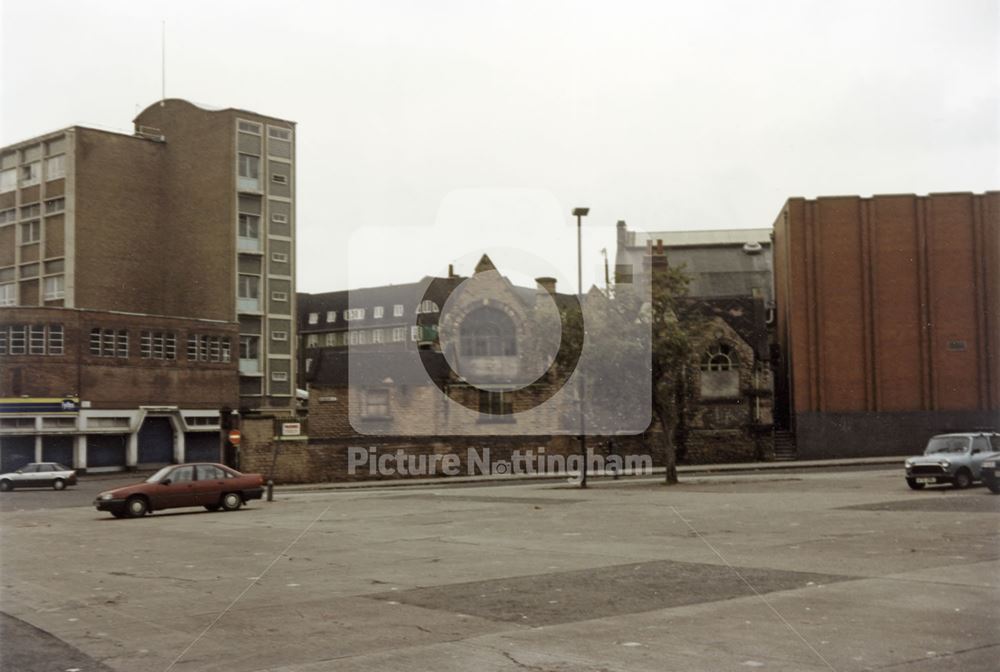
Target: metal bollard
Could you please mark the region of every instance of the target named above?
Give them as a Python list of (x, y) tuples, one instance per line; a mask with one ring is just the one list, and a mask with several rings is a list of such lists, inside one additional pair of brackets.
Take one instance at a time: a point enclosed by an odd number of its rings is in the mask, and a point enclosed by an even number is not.
[(266, 486), (266, 501), (271, 502), (273, 501), (273, 489), (274, 483), (272, 479), (268, 479)]

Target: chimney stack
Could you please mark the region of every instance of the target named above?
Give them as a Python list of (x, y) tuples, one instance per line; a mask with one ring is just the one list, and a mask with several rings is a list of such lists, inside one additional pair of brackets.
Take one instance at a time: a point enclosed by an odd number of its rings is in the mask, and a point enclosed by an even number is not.
[(553, 296), (556, 292), (556, 279), (551, 277), (537, 277), (535, 280), (542, 290)]

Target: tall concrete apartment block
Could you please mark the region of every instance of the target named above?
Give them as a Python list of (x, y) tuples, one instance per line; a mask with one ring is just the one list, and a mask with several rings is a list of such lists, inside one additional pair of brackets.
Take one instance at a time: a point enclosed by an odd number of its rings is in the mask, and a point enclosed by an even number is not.
[(4, 466), (21, 459), (56, 459), (82, 467), (115, 467), (218, 456), (222, 407), (249, 412), (292, 407), (295, 397), (294, 169), (295, 123), (236, 109), (209, 110), (172, 98), (153, 104), (136, 117), (134, 135), (74, 126), (0, 148), (0, 440)]
[[(206, 110), (181, 100), (168, 100), (150, 106), (135, 118), (136, 130), (140, 136), (162, 138), (167, 151), (162, 154), (160, 168), (165, 190), (160, 211), (170, 223), (169, 249), (181, 260), (190, 259), (192, 263), (174, 263), (175, 274), (186, 275), (189, 268), (212, 269), (202, 279), (201, 296), (176, 297), (179, 302), (219, 301), (227, 317), (239, 321), (240, 406), (245, 409), (262, 410), (288, 408), (295, 400), (295, 354), (296, 332), (295, 307), (295, 123), (240, 110)], [(199, 240), (198, 250), (189, 242)]]
[(781, 353), (775, 381), (779, 425), (795, 432), (799, 457), (912, 454), (934, 433), (1000, 428), (1000, 191), (981, 194), (882, 195), (869, 198), (851, 196), (788, 200), (774, 224), (774, 258), (778, 340)]

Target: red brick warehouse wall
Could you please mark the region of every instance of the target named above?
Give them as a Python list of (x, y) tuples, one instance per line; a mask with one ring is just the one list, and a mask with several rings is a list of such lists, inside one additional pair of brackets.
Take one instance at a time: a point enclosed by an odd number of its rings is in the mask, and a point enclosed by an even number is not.
[(972, 193), (804, 199), (790, 199), (775, 222), (775, 280), (778, 339), (782, 353), (777, 390), (797, 435), (800, 457), (895, 454), (918, 450), (929, 433), (996, 426), (1000, 420), (1000, 324), (1000, 191), (978, 195)]

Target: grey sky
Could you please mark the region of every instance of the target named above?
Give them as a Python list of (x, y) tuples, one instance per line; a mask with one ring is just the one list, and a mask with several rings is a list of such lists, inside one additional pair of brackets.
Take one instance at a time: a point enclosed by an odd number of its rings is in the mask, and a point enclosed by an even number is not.
[(2, 16), (2, 142), (8, 143), (75, 123), (128, 130), (135, 111), (160, 98), (160, 20), (167, 21), (167, 95), (215, 105), (246, 108), (298, 121), (299, 290), (316, 291), (412, 280), (449, 262), (442, 252), (469, 257), (486, 244), (525, 249), (547, 260), (575, 285), (575, 234), (568, 211), (578, 204), (592, 207), (585, 231), (585, 282), (598, 281), (602, 246), (613, 252), (616, 219), (642, 230), (768, 227), (787, 196), (997, 189), (1000, 185), (1000, 25), (996, 1), (886, 2), (373, 2), (60, 2), (4, 0)]

